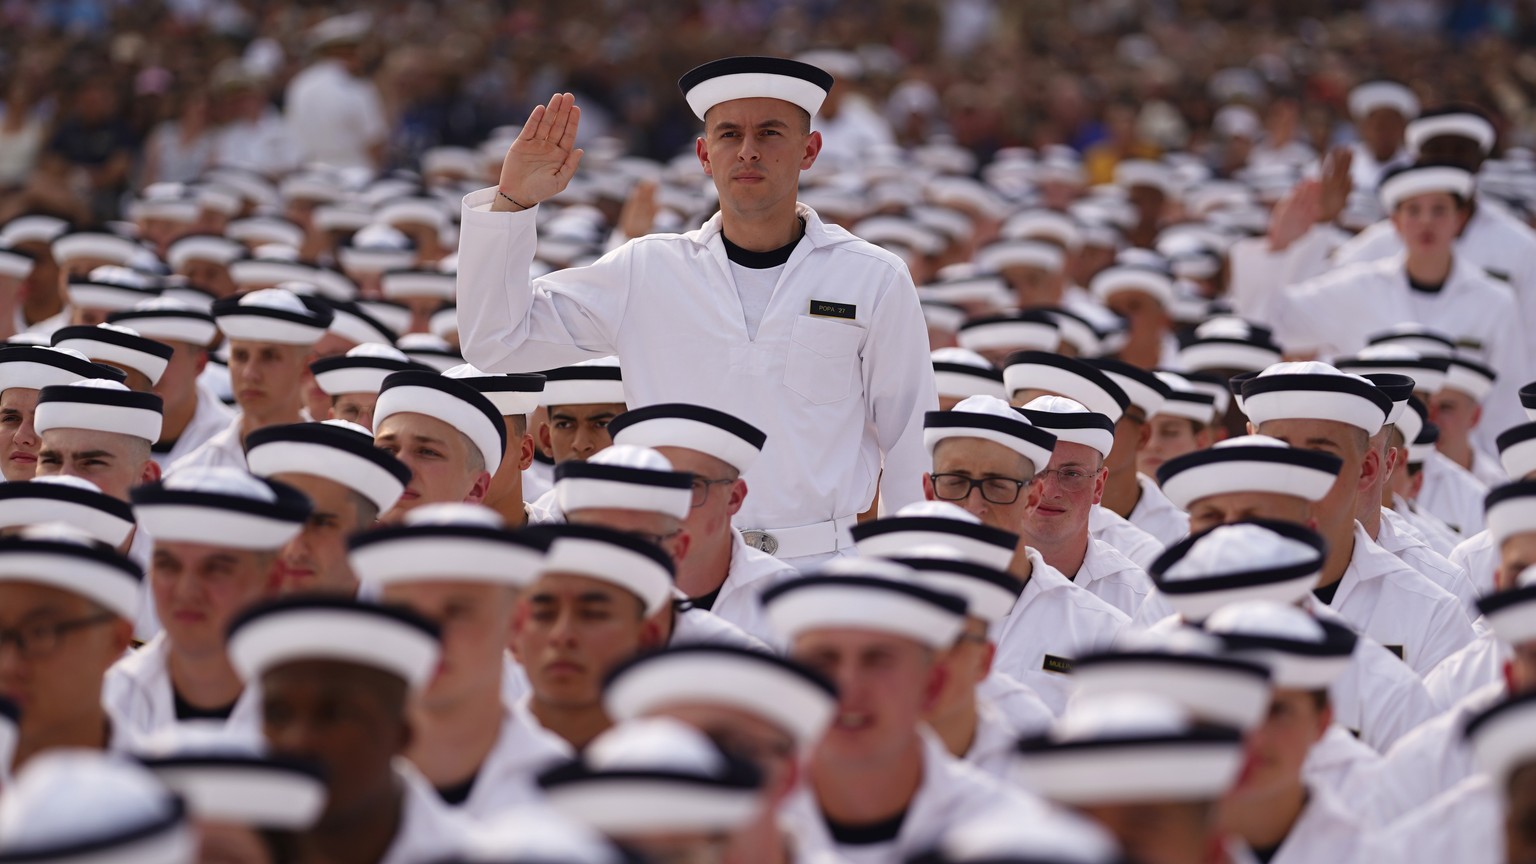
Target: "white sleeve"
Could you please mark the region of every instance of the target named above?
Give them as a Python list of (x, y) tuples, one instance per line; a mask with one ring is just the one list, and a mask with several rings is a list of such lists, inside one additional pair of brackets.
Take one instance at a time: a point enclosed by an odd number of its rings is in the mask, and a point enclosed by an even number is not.
[(907, 504), (923, 500), (921, 476), (931, 465), (923, 439), (924, 414), (939, 407), (929, 350), (926, 325), (912, 280), (904, 271), (894, 272), (892, 282), (875, 310), (861, 362), (869, 423), (875, 428), (883, 460), (880, 494), (883, 512), (891, 513)]

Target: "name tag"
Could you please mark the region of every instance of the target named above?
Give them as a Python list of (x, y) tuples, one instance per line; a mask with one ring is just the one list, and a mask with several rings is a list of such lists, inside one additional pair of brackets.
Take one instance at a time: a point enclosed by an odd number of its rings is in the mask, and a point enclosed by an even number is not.
[(812, 316), (836, 318), (851, 320), (856, 319), (856, 305), (815, 300), (811, 300), (809, 304), (809, 310), (808, 314)]
[(1044, 657), (1042, 668), (1045, 671), (1064, 675), (1072, 673), (1073, 661), (1070, 659), (1047, 654)]
[(1397, 656), (1399, 660), (1405, 660), (1405, 646), (1401, 645), (1383, 645), (1387, 650)]

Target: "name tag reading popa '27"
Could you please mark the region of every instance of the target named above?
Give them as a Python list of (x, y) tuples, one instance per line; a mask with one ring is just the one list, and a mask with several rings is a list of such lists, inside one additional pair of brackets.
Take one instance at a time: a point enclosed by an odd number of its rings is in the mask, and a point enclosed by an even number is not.
[(856, 319), (856, 305), (817, 300), (810, 300), (808, 314), (812, 316), (836, 318), (851, 320)]

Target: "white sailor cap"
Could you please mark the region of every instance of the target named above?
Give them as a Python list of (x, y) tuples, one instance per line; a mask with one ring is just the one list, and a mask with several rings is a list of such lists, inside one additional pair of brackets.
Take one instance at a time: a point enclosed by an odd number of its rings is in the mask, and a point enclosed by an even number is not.
[(1060, 337), (1060, 345), (1074, 349), (1079, 357), (1091, 356), (1103, 352), (1103, 336), (1095, 324), (1076, 312), (1060, 307), (1038, 307), (1036, 311), (1046, 314), (1056, 323)]
[(1070, 252), (1076, 251), (1082, 244), (1082, 231), (1069, 214), (1043, 209), (1024, 210), (1012, 216), (1005, 222), (1000, 230), (1000, 236), (1010, 240), (1033, 240), (1053, 243), (1061, 249)]
[(1447, 193), (1464, 200), (1470, 200), (1475, 190), (1475, 179), (1471, 173), (1460, 167), (1440, 164), (1416, 164), (1401, 167), (1388, 171), (1380, 182), (1378, 192), (1384, 210), (1390, 213), (1409, 198), (1432, 193)]
[[(1007, 307), (1012, 301), (1012, 293), (1006, 281), (999, 275), (967, 271), (959, 271), (966, 274), (923, 285), (918, 290), (920, 299), (959, 305), (975, 305), (990, 309)], [(948, 274), (950, 270), (946, 267), (944, 273)]]
[(67, 523), (54, 522), (35, 524), (12, 536), (0, 537), (0, 582), (23, 582), (43, 585), (76, 594), (97, 603), (119, 617), (129, 621), (135, 620), (141, 605), (143, 573), (138, 564), (114, 550), (100, 545), (95, 537)]
[[(290, 259), (270, 257), (255, 257), (234, 260), (228, 266), (231, 279), (236, 286), (243, 290), (259, 287), (270, 287), (291, 283), (309, 284), (318, 290), (315, 266)], [(264, 253), (270, 254), (272, 247), (261, 247)]]
[(464, 435), (481, 454), (488, 472), (494, 476), (501, 464), (506, 443), (507, 433), (505, 422), (499, 410), (475, 388), (460, 380), (448, 378), (436, 372), (410, 370), (391, 373), (383, 381), (374, 413), (374, 429), (380, 429), (388, 417), (404, 413), (418, 413), (443, 421)]
[(110, 861), (114, 864), (194, 864), (198, 859), (198, 838), (184, 802), (169, 790), (146, 768), (123, 755), (68, 748), (42, 752), (23, 767), (0, 801), (0, 860), (12, 864), (93, 864)]
[(95, 326), (67, 326), (55, 331), (52, 337), (53, 347), (80, 352), (94, 362), (116, 366), (143, 374), (152, 386), (157, 385), (175, 351), (172, 347), (142, 335), (125, 325), (106, 323)]
[(162, 424), (163, 402), (159, 395), (132, 391), (116, 380), (88, 379), (68, 384), (47, 386), (41, 389), (34, 419), (34, 427), (39, 435), (56, 428), (72, 428), (132, 436), (154, 443), (159, 440)]
[(158, 483), (135, 487), (130, 493), (139, 522), (156, 542), (176, 542), (212, 545), (241, 550), (276, 551), (299, 533), (313, 508), (308, 498), (295, 488), (230, 467), (186, 467)]
[(322, 767), (309, 761), (267, 754), (254, 742), (221, 729), (175, 723), (171, 728), (144, 741), (137, 758), (171, 791), (181, 796), (193, 817), (202, 821), (281, 831), (302, 831), (312, 826), (322, 814), (329, 795)]
[(377, 447), (369, 430), (346, 421), (326, 421), (270, 426), (251, 432), (246, 441), (246, 459), (250, 471), (260, 478), (284, 474), (300, 474), (318, 477), (337, 483), (361, 495), (383, 513), (395, 505), (411, 477), (410, 469), (388, 452)]
[(898, 556), (883, 556), (912, 569), (916, 581), (941, 592), (958, 596), (967, 601), (967, 615), (980, 619), (994, 633), (1014, 607), (1024, 586), (1021, 581), (1005, 570), (984, 565), (966, 559), (961, 552), (945, 545), (911, 547)]
[[(1536, 566), (1527, 567), (1516, 576), (1515, 584), (1507, 589), (1490, 593), (1478, 599), (1477, 606), (1492, 631), (1502, 644), (1508, 646), (1519, 646), (1536, 640)], [(1531, 488), (1532, 483), (1514, 484)], [(1529, 499), (1519, 506), (1531, 506)], [(1530, 495), (1531, 491), (1527, 489), (1523, 494)]]
[(143, 254), (146, 248), (133, 240), (110, 233), (81, 231), (58, 234), (52, 241), (51, 250), (54, 258), (61, 266), (75, 259), (87, 259), (107, 262), (120, 266), (127, 265)]
[(1008, 356), (1004, 369), (1005, 390), (1012, 396), (1022, 390), (1036, 390), (1065, 397), (1082, 404), (1090, 411), (1107, 417), (1112, 424), (1117, 423), (1130, 401), (1124, 390), (1101, 371), (1079, 360), (1045, 352), (1027, 351)]
[(985, 395), (1005, 400), (1002, 372), (980, 354), (965, 348), (951, 347), (937, 349), (932, 352), (932, 361), (937, 391), (940, 397), (957, 398), (963, 399), (970, 396)]
[(14, 218), (0, 226), (0, 246), (13, 247), (23, 244), (50, 244), (69, 230), (69, 223), (56, 217), (39, 214), (29, 214)]
[(1404, 136), (1405, 147), (1411, 155), (1417, 157), (1425, 143), (1435, 138), (1445, 136), (1465, 138), (1476, 142), (1484, 154), (1491, 152), (1497, 140), (1497, 132), (1491, 121), (1480, 110), (1467, 106), (1449, 106), (1424, 112), (1407, 124)]
[(130, 309), (140, 302), (159, 296), (161, 289), (142, 273), (122, 266), (106, 265), (94, 269), (85, 277), (73, 276), (69, 278), (66, 291), (70, 303), (76, 307), (117, 311)]
[(1273, 340), (1269, 330), (1236, 317), (1219, 315), (1197, 326), (1191, 339), (1177, 352), (1178, 365), (1185, 370), (1194, 371), (1212, 370), (1259, 371), (1281, 361), (1282, 355), (1281, 349)]
[(1232, 388), (1232, 380), (1224, 375), (1208, 371), (1186, 371), (1179, 373), (1184, 380), (1195, 392), (1209, 395), (1213, 401), (1214, 416), (1219, 419), (1226, 414), (1235, 397)]
[(355, 12), (329, 17), (312, 26), (308, 32), (308, 41), (311, 48), (315, 50), (334, 45), (357, 43), (365, 40), (373, 25), (373, 17), (366, 12)]
[(1369, 378), (1374, 375), (1385, 374), (1405, 376), (1413, 380), (1413, 391), (1432, 393), (1438, 392), (1445, 383), (1450, 365), (1450, 356), (1425, 355), (1396, 343), (1389, 342), (1369, 346), (1353, 356), (1337, 358), (1334, 365), (1340, 371)]
[(977, 438), (1001, 445), (1025, 457), (1036, 473), (1045, 470), (1058, 437), (1034, 424), (1022, 413), (1000, 398), (985, 395), (967, 397), (948, 411), (929, 411), (924, 416), (924, 442), (931, 457), (940, 442), (953, 438)]
[(348, 562), (364, 586), (383, 587), (391, 584), (448, 581), (482, 582), (516, 588), (526, 587), (534, 581), (548, 547), (548, 536), (508, 531), (497, 513), (482, 506), (458, 503), (430, 505), (412, 510), (405, 525), (381, 527), (350, 538)]
[(1326, 555), (1326, 544), (1320, 536), (1304, 526), (1284, 522), (1255, 520), (1217, 526), (1170, 546), (1148, 569), (1164, 598), (1188, 622), (1201, 622), (1226, 605), (1254, 599), (1293, 604), (1305, 598), (1315, 585)]
[(1275, 364), (1242, 384), (1242, 409), (1257, 427), (1271, 420), (1298, 419), (1321, 420), (1340, 423), (1362, 429), (1369, 436), (1374, 436), (1386, 422), (1392, 408), (1392, 402), (1378, 387), (1364, 377), (1344, 373), (1326, 363), (1309, 361)]
[(548, 804), (559, 813), (612, 837), (631, 839), (642, 836), (701, 833), (725, 835), (739, 830), (762, 814), (762, 773), (752, 764), (722, 752), (705, 734), (682, 722), (662, 717), (634, 719), (613, 727), (595, 738), (577, 759), (538, 774), (537, 782)]
[(378, 669), (403, 680), (411, 690), (423, 689), (435, 673), (440, 653), (440, 634), (436, 625), (410, 610), (338, 596), (307, 595), (286, 597), (261, 603), (242, 612), (230, 625), (225, 648), (231, 664), (243, 681), (257, 681), (271, 670), (299, 661), (335, 661)]
[(1261, 663), (1271, 670), (1271, 685), (1276, 688), (1312, 691), (1326, 691), (1349, 667), (1358, 639), (1357, 634), (1346, 626), (1319, 619), (1295, 604), (1264, 599), (1250, 599), (1215, 610), (1204, 622), (1204, 629), (1222, 640), (1232, 655)]
[(160, 342), (181, 342), (204, 348), (216, 341), (219, 331), (212, 315), (179, 300), (163, 296), (140, 302), (133, 309), (109, 313), (107, 323), (129, 328), (143, 337)]
[(0, 246), (0, 276), (10, 277), (16, 279), (25, 279), (32, 273), (36, 266), (37, 258), (31, 253), (18, 249)]
[(1154, 373), (1112, 358), (1087, 358), (1083, 362), (1101, 371), (1129, 397), (1129, 405), (1140, 408), (1145, 418), (1160, 413), (1172, 389)]
[(978, 250), (973, 261), (980, 270), (988, 272), (1000, 272), (1012, 267), (1029, 267), (1055, 274), (1061, 273), (1065, 264), (1065, 253), (1060, 246), (1041, 240), (1020, 239), (1016, 240), (1000, 240)]
[[(1536, 471), (1536, 421), (1515, 425), (1499, 434), (1496, 439), (1496, 445), (1499, 451), (1500, 464), (1511, 478), (1522, 479)], [(4, 351), (0, 351), (0, 358), (4, 357)]]
[(423, 297), (434, 298), (451, 303), (456, 297), (456, 274), (426, 269), (399, 269), (385, 272), (380, 280), (383, 298), (394, 300), (410, 297)]
[(852, 629), (881, 632), (908, 639), (938, 651), (952, 646), (964, 625), (967, 608), (965, 598), (920, 584), (913, 570), (890, 560), (871, 558), (844, 558), (831, 561), (812, 574), (780, 582), (759, 595), (770, 624), (788, 643), (806, 632), (829, 629)]
[(1114, 185), (1128, 189), (1140, 186), (1154, 188), (1170, 196), (1177, 194), (1178, 184), (1174, 171), (1167, 165), (1156, 161), (1144, 159), (1127, 159), (1119, 162), (1114, 168)]
[(235, 261), (247, 257), (247, 250), (243, 245), (222, 235), (206, 234), (194, 234), (182, 237), (173, 242), (167, 249), (166, 260), (172, 271), (179, 271), (192, 261), (205, 261), (226, 267)]
[(761, 719), (790, 734), (801, 749), (808, 750), (819, 741), (837, 709), (837, 690), (832, 683), (815, 671), (791, 659), (731, 645), (699, 644), (677, 646), (631, 659), (617, 667), (606, 679), (603, 692), (604, 707), (611, 718), (620, 724), (675, 706), (709, 704), (723, 705)]
[(440, 308), (429, 317), (428, 332), (432, 335), (445, 340), (455, 340), (460, 339), (456, 305), (449, 304)]
[(1054, 352), (1060, 345), (1059, 325), (1054, 317), (1036, 309), (995, 314), (967, 321), (957, 332), (956, 341), (959, 347), (974, 351), (1033, 351)]
[(618, 358), (611, 356), (582, 362), (574, 365), (545, 371), (546, 382), (539, 404), (546, 406), (617, 403), (622, 405), (626, 401), (621, 370)]
[(327, 331), (357, 345), (372, 344), (394, 346), (398, 338), (398, 331), (375, 315), (372, 306), (360, 301), (348, 301), (326, 300), (326, 304), (334, 314)]
[(339, 201), (335, 203), (318, 205), (311, 216), (312, 227), (325, 232), (356, 232), (372, 224), (374, 218), (372, 209), (364, 203), (351, 201)]
[(357, 345), (341, 356), (324, 358), (309, 364), (317, 386), (328, 395), (333, 397), (347, 393), (367, 393), (377, 395), (386, 377), (395, 372), (413, 370), (430, 371), (425, 367), (408, 359), (404, 353), (390, 345), (369, 342)]
[(1465, 726), (1465, 735), (1470, 745), (1476, 766), (1486, 775), (1501, 799), (1513, 774), (1536, 760), (1536, 704), (1536, 693), (1523, 693), (1501, 701), (1471, 718)]
[(229, 339), (292, 345), (312, 345), (323, 338), (334, 314), (319, 301), (306, 299), (281, 288), (269, 288), (244, 293), (216, 301), (212, 313), (220, 329)]
[(348, 242), (338, 248), (337, 259), (343, 270), (349, 273), (383, 273), (389, 271), (410, 269), (416, 262), (417, 254), (414, 243), (403, 232), (387, 224), (374, 223), (357, 230)]
[(1157, 370), (1153, 373), (1168, 389), (1167, 399), (1156, 413), (1162, 416), (1180, 417), (1204, 425), (1210, 425), (1216, 418), (1216, 396), (1212, 393), (1198, 388), (1184, 375), (1164, 370)]
[(923, 501), (903, 506), (896, 514), (857, 524), (850, 528), (857, 552), (862, 556), (899, 558), (918, 548), (942, 547), (953, 550), (966, 560), (999, 570), (1006, 569), (1014, 556), (1019, 540), (1018, 534), (982, 524), (978, 518), (953, 503), (941, 501)]
[(1455, 356), (1457, 349), (1456, 341), (1452, 337), (1441, 331), (1429, 328), (1415, 322), (1403, 322), (1387, 329), (1368, 336), (1367, 341), (1370, 346), (1387, 345), (1396, 345), (1413, 351), (1424, 357), (1442, 357)]
[(1449, 365), (1442, 389), (1452, 389), (1464, 393), (1480, 404), (1485, 401), (1492, 391), (1498, 376), (1493, 368), (1462, 356), (1449, 358)]
[[(1427, 420), (1427, 408), (1414, 396), (1409, 403), (1412, 410), (1405, 410), (1398, 426), (1406, 443), (1408, 452), (1407, 463), (1410, 467), (1422, 465), (1437, 449), (1436, 445), (1439, 438), (1439, 428)], [(1408, 437), (1410, 432), (1414, 433), (1412, 437)]]
[(1376, 110), (1392, 110), (1410, 121), (1419, 115), (1420, 103), (1413, 91), (1403, 84), (1394, 81), (1378, 80), (1360, 84), (1351, 90), (1348, 96), (1348, 107), (1351, 117), (1359, 122)]
[(550, 535), (549, 548), (539, 574), (567, 574), (585, 576), (615, 585), (632, 593), (640, 600), (647, 616), (660, 612), (672, 600), (675, 566), (671, 558), (656, 545), (631, 533), (593, 525), (559, 524), (540, 526), (536, 531)]
[(703, 406), (679, 403), (661, 403), (626, 411), (610, 421), (608, 429), (616, 446), (630, 445), (649, 448), (674, 447), (695, 450), (726, 463), (740, 473), (748, 471), (758, 458), (767, 440), (767, 434), (755, 426), (730, 414)]
[(1331, 454), (1291, 447), (1278, 439), (1262, 435), (1247, 435), (1224, 440), (1208, 449), (1177, 456), (1158, 467), (1157, 476), (1160, 488), (1179, 509), (1187, 510), (1200, 500), (1217, 495), (1251, 493), (1288, 495), (1312, 502), (1320, 501), (1333, 486), (1342, 466), (1342, 460)]
[(1137, 803), (1215, 800), (1221, 798), (1237, 779), (1244, 760), (1242, 733), (1237, 727), (1206, 725), (1175, 700), (1143, 692), (1097, 694), (1075, 698), (1046, 734), (1019, 741), (1017, 770), (1022, 781), (1054, 802), (1079, 806), (1107, 803)]
[(1513, 536), (1536, 532), (1536, 481), (1526, 480), (1518, 480), (1492, 488), (1484, 498), (1484, 508), (1487, 530), (1496, 547), (1501, 545)]
[(486, 373), (469, 364), (461, 364), (442, 373), (445, 377), (462, 381), (484, 395), (505, 417), (527, 415), (536, 409), (545, 385), (545, 377), (537, 373)]
[(567, 514), (590, 508), (614, 508), (658, 513), (684, 520), (691, 509), (692, 491), (692, 474), (673, 470), (671, 462), (652, 448), (614, 443), (585, 461), (569, 460), (555, 466), (555, 495), (561, 511)]
[(121, 382), (126, 377), (121, 370), (91, 361), (77, 351), (61, 349), (46, 345), (8, 345), (0, 348), (0, 393), (10, 388), (41, 389), (45, 387), (69, 384), (91, 379), (115, 380)]
[(423, 195), (406, 195), (386, 199), (375, 207), (374, 218), (376, 222), (399, 229), (409, 226), (426, 226), (436, 229), (440, 229), (450, 224), (450, 216), (444, 204), (440, 199)]
[(678, 84), (690, 108), (698, 119), (703, 120), (710, 109), (723, 102), (747, 98), (770, 98), (790, 102), (815, 117), (834, 82), (831, 74), (807, 63), (784, 58), (741, 56), (717, 60), (695, 67), (680, 78)]
[(1230, 656), (1220, 639), (1195, 628), (1183, 626), (1170, 631), (1128, 631), (1120, 636), (1115, 647), (1082, 657), (1072, 663), (1071, 672), (1079, 697), (1122, 692), (1146, 693), (1174, 700), (1199, 720), (1249, 730), (1258, 725), (1266, 714), (1271, 695), (1270, 668), (1256, 661)]
[(1099, 453), (1102, 457), (1107, 458), (1113, 446), (1114, 436), (1114, 424), (1104, 415), (1091, 411), (1080, 403), (1065, 397), (1049, 395), (1036, 398), (1019, 410), (1030, 423), (1054, 435), (1056, 441), (1083, 445)]
[(1106, 304), (1113, 295), (1125, 292), (1139, 292), (1150, 296), (1166, 309), (1171, 309), (1176, 302), (1173, 278), (1164, 268), (1118, 263), (1098, 273), (1090, 282), (1089, 289), (1095, 299)]
[(70, 475), (47, 475), (30, 480), (0, 483), (0, 530), (46, 523), (64, 523), (82, 531), (98, 542), (117, 549), (127, 542), (135, 526), (135, 512), (129, 503), (105, 494), (91, 481)]
[(255, 210), (265, 210), (275, 208), (281, 203), (276, 188), (267, 178), (252, 170), (224, 166), (215, 168), (204, 173), (202, 182), (224, 187), (240, 197), (242, 201), (251, 204)]
[[(464, 357), (443, 338), (427, 333), (405, 333), (394, 344), (412, 360), (427, 366), (441, 373), (464, 364)], [(376, 304), (370, 303), (359, 304), (383, 321)]]
[(944, 236), (913, 219), (903, 216), (877, 215), (862, 220), (852, 227), (852, 234), (868, 242), (899, 253), (905, 250), (918, 255), (937, 255), (943, 252), (948, 244)]
[(1110, 835), (1088, 819), (999, 819), (992, 813), (964, 816), (946, 830), (935, 849), (907, 859), (906, 864), (1120, 864), (1123, 860), (1116, 843)]

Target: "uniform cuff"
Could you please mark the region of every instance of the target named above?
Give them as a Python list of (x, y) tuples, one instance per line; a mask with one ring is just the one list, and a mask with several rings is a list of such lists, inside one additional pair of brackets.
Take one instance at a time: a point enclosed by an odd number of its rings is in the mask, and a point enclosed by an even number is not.
[(532, 218), (536, 212), (539, 204), (522, 211), (492, 211), (491, 207), (497, 196), (497, 187), (493, 186), (471, 192), (462, 198), (461, 221), (468, 222), (472, 219), (479, 220), (506, 218)]

